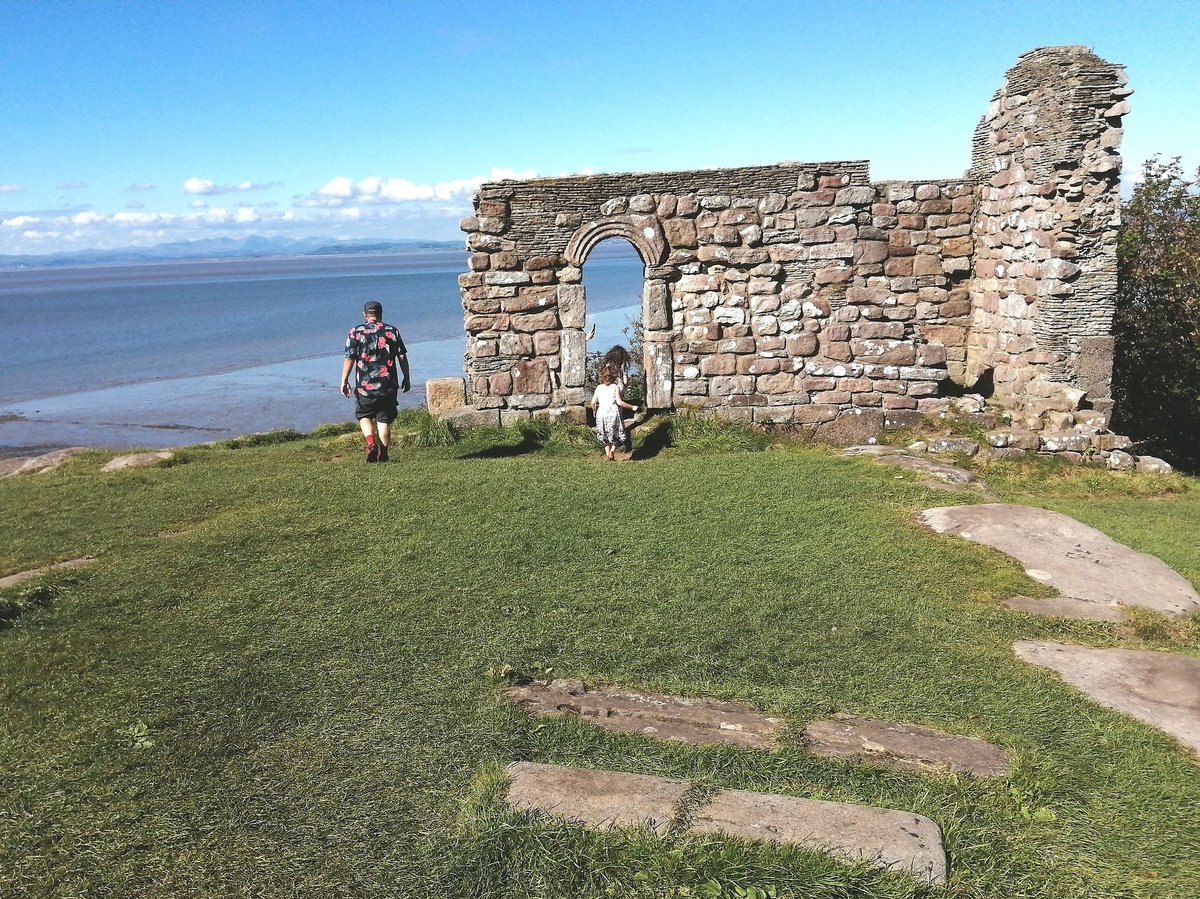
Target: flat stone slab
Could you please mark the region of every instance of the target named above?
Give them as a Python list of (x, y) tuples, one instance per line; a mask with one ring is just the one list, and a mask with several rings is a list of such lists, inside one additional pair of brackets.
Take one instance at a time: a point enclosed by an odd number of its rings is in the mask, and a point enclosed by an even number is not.
[[(1068, 516), (1040, 508), (1003, 504), (932, 508), (921, 513), (921, 520), (935, 531), (954, 534), (968, 540), (987, 545), (1019, 560), (1030, 577), (1054, 587), (1066, 598), (1097, 605), (1096, 617), (1111, 621), (1112, 608), (1120, 604), (1135, 605), (1169, 615), (1184, 616), (1200, 609), (1200, 596), (1187, 580), (1156, 557), (1134, 550)], [(1077, 612), (1084, 607), (1071, 604)]]
[(747, 704), (706, 699), (685, 698), (611, 687), (588, 688), (580, 680), (560, 679), (549, 683), (509, 688), (504, 695), (533, 714), (541, 716), (568, 714), (582, 717), (609, 731), (640, 734), (698, 745), (720, 744), (769, 750), (774, 749), (776, 736), (783, 726), (783, 720), (764, 715)]
[(85, 557), (56, 563), (39, 568), (16, 573), (0, 578), (0, 589), (9, 588), (53, 572), (72, 569), (88, 564), (96, 560), (92, 557)]
[(23, 465), (35, 457), (22, 456), (0, 459), (0, 478), (4, 478), (16, 473)]
[(875, 463), (900, 466), (931, 477), (943, 483), (955, 485), (982, 485), (980, 479), (970, 472), (955, 466), (925, 458), (911, 455), (896, 447), (868, 445), (848, 447), (840, 454), (845, 457), (866, 457)]
[(661, 835), (675, 828), (694, 834), (724, 834), (742, 838), (796, 844), (885, 869), (908, 871), (926, 882), (939, 883), (945, 880), (947, 864), (940, 829), (932, 820), (913, 813), (849, 804), (727, 789), (689, 811), (686, 804), (690, 788), (686, 782), (673, 779), (524, 762), (508, 765), (511, 782), (507, 796), (510, 806), (533, 809), (594, 826), (648, 826)]
[(56, 470), (77, 454), (87, 451), (87, 447), (68, 447), (25, 459), (20, 466), (6, 473), (2, 477), (8, 477), (23, 474), (48, 472)]
[(855, 757), (888, 767), (923, 772), (937, 771), (966, 773), (978, 776), (995, 777), (1007, 775), (1008, 759), (1002, 748), (978, 738), (951, 734), (922, 726), (846, 716), (838, 716), (834, 719), (812, 722), (803, 731), (803, 742), (808, 752), (827, 757)]
[(1071, 644), (1037, 641), (1019, 641), (1013, 645), (1017, 656), (1027, 662), (1056, 672), (1068, 683), (1082, 691), (1098, 703), (1112, 709), (1123, 712), (1170, 734), (1195, 751), (1200, 752), (1200, 658), (1153, 651), (1085, 647)]
[(839, 857), (889, 870), (905, 871), (928, 883), (943, 883), (947, 874), (947, 862), (940, 829), (931, 819), (913, 813), (842, 803), (736, 790), (724, 790), (693, 814), (690, 831), (696, 833), (719, 833), (743, 838), (794, 844), (817, 849)]
[(113, 472), (133, 468), (156, 466), (168, 461), (174, 460), (177, 456), (172, 451), (160, 451), (130, 454), (119, 456), (111, 460), (102, 467), (103, 472)]
[(665, 834), (674, 820), (688, 788), (687, 782), (651, 776), (516, 761), (508, 766), (511, 781), (507, 795), (508, 803), (516, 808), (533, 809), (594, 826), (646, 826), (660, 834)]
[(1076, 619), (1096, 620), (1117, 623), (1124, 621), (1125, 615), (1119, 605), (1113, 604), (1109, 605), (1068, 597), (1060, 597), (1043, 599), (1021, 596), (1016, 596), (1001, 601), (1001, 605), (1009, 609), (1036, 614)]

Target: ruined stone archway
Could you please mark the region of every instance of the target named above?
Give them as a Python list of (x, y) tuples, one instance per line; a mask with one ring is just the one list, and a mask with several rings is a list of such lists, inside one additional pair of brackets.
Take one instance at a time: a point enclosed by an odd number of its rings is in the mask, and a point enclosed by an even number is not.
[(974, 134), (971, 170), (959, 178), (872, 182), (865, 160), (798, 163), (686, 172), (620, 173), (486, 184), (475, 195), (475, 214), (461, 222), (472, 256), (459, 281), (466, 315), (468, 396), (478, 421), (508, 424), (536, 414), (581, 419), (585, 401), (584, 291), (580, 267), (601, 240), (620, 236), (636, 248), (645, 265), (643, 319), (647, 336), (647, 372), (655, 372), (648, 405), (662, 408), (687, 404), (710, 414), (756, 423), (799, 425), (844, 441), (865, 437), (889, 422), (951, 409), (949, 382), (973, 386), (981, 372), (993, 371), (996, 396), (1041, 428), (1070, 426), (1060, 399), (1074, 409), (1085, 392), (1096, 410), (1106, 409), (1110, 354), (1122, 116), (1129, 110), (1123, 70), (1080, 47), (1049, 47), (1026, 53), (1009, 72)]

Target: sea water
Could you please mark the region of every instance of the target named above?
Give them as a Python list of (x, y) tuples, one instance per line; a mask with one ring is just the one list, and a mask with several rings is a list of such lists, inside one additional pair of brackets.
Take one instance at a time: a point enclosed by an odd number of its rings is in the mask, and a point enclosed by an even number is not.
[[(352, 402), (339, 395), (341, 349), (348, 329), (360, 320), (363, 301), (376, 298), (384, 304), (384, 319), (400, 328), (408, 348), (414, 389), (402, 399), (410, 406), (423, 401), (425, 379), (462, 374), (465, 337), (457, 278), (466, 268), (462, 250), (426, 250), (391, 254), (206, 261), (0, 271), (0, 455), (58, 446), (151, 447), (179, 445), (280, 428), (307, 430), (320, 423), (352, 418)], [(614, 241), (597, 249), (584, 268), (589, 323), (598, 326), (592, 346), (603, 349), (627, 339), (622, 332), (637, 314), (643, 267), (630, 247)]]

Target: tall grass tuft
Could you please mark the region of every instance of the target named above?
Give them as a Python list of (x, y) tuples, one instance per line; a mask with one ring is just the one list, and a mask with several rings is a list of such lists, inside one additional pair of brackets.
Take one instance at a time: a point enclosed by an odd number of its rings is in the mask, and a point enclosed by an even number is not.
[(248, 434), (218, 443), (217, 445), (227, 449), (239, 449), (270, 445), (281, 444), (303, 439), (305, 435), (293, 429), (283, 429), (272, 431)]
[(744, 424), (702, 414), (693, 409), (683, 409), (676, 414), (671, 423), (671, 444), (677, 448), (699, 451), (740, 452), (760, 452), (766, 449), (769, 441), (766, 433)]
[(449, 421), (430, 414), (424, 410), (417, 410), (421, 415), (405, 416), (415, 424), (415, 429), (405, 434), (403, 442), (407, 446), (426, 448), (433, 447), (448, 447), (457, 444), (461, 438), (459, 430)]

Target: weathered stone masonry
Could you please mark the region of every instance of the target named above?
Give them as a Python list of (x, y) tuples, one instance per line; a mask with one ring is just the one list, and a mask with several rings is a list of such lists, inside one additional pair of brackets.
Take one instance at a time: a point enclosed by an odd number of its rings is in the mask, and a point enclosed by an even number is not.
[(724, 416), (757, 422), (790, 423), (851, 435), (878, 430), (887, 418), (946, 410), (952, 385), (970, 387), (987, 375), (1000, 398), (1031, 415), (1075, 410), (1084, 391), (1106, 412), (1114, 295), (1120, 119), (1127, 109), (1124, 71), (1077, 46), (1035, 50), (1019, 59), (976, 130), (972, 168), (962, 179), (872, 183), (866, 161), (802, 163), (697, 172), (616, 174), (488, 184), (476, 194), (475, 215), (465, 219), (470, 272), (459, 277), (468, 331), (467, 386), (476, 421), (508, 422), (536, 413), (579, 418), (585, 401), (585, 302), (581, 268), (599, 241), (618, 236), (634, 245), (646, 266), (642, 310), (651, 408), (696, 406)]

